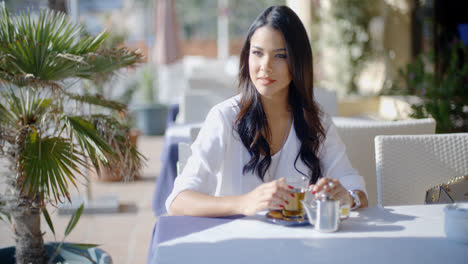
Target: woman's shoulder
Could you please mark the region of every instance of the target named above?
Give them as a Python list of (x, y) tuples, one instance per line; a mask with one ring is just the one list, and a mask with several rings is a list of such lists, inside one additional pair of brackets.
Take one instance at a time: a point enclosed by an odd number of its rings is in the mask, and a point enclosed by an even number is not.
[(239, 106), (238, 106), (240, 99), (240, 95), (236, 95), (217, 104), (212, 108), (210, 112), (214, 114), (215, 113), (219, 114), (229, 121), (235, 120), (234, 119), (239, 112)]
[(324, 112), (323, 111), (320, 115), (320, 121), (322, 125), (323, 129), (324, 127), (325, 132), (328, 131), (328, 130), (333, 123), (332, 117), (328, 114)]

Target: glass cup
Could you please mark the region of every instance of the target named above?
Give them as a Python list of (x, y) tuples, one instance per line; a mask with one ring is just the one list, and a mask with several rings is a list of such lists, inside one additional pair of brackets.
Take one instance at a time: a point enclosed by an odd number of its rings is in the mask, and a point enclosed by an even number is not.
[(301, 202), (305, 199), (306, 193), (308, 189), (309, 179), (306, 177), (298, 177), (296, 178), (286, 178), (286, 183), (293, 188), (291, 191), (292, 196), (284, 198), (289, 202), (284, 206), (284, 208), (282, 211), (283, 216), (287, 218), (300, 218), (304, 217), (305, 212), (303, 206)]

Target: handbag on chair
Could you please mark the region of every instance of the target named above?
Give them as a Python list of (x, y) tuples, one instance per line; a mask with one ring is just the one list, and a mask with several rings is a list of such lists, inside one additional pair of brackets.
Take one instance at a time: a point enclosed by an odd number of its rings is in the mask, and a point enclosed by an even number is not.
[(426, 191), (425, 204), (443, 204), (459, 202), (468, 202), (468, 174), (467, 176), (463, 176), (455, 178), (451, 180), (446, 183), (440, 184), (431, 188)]

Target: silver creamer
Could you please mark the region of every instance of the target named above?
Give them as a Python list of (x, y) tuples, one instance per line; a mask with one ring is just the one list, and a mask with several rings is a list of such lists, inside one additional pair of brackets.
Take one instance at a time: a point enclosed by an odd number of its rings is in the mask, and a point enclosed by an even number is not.
[(315, 207), (304, 201), (302, 202), (307, 214), (309, 221), (314, 227), (315, 230), (321, 232), (334, 232), (338, 230), (340, 222), (340, 201), (332, 199), (326, 194), (322, 194), (318, 199), (315, 199)]

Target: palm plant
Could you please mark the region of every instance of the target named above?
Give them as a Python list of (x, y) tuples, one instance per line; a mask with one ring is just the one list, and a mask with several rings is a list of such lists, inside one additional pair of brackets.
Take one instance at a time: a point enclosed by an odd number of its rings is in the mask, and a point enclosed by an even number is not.
[[(46, 258), (40, 222), (42, 212), (52, 230), (54, 230), (46, 209), (47, 204), (55, 205), (70, 199), (69, 189), (72, 185), (76, 187), (81, 177), (86, 180), (84, 172), (91, 166), (109, 165), (120, 158), (103, 137), (107, 128), (105, 124), (114, 124), (112, 113), (95, 115), (85, 112), (85, 106), (96, 105), (120, 112), (126, 112), (126, 105), (106, 99), (99, 95), (81, 94), (70, 84), (81, 78), (91, 79), (97, 75), (111, 72), (122, 68), (131, 66), (141, 61), (141, 54), (122, 48), (109, 50), (100, 48), (107, 35), (105, 32), (98, 35), (82, 38), (83, 28), (72, 23), (65, 14), (48, 10), (41, 10), (36, 18), (27, 12), (13, 18), (6, 9), (0, 5), (0, 160), (7, 165), (0, 169), (6, 177), (7, 192), (0, 197), (0, 213), (12, 222), (16, 241), (16, 263), (45, 263)], [(95, 120), (108, 120), (101, 123), (98, 131)], [(137, 155), (136, 164), (141, 159), (141, 155)], [(86, 159), (92, 161), (90, 166)]]

